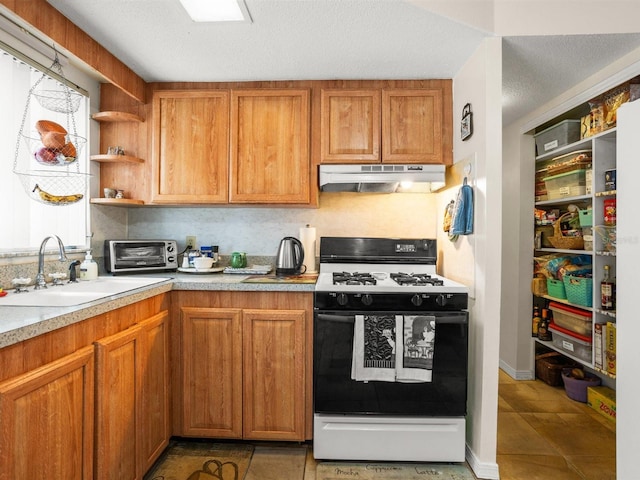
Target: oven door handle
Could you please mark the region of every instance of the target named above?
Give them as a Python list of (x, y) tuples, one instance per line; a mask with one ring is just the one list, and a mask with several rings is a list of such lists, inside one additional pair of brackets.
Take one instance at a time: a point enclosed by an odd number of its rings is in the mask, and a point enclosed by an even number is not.
[(355, 315), (351, 313), (345, 314), (338, 314), (320, 313), (316, 313), (316, 319), (321, 319), (324, 321), (328, 321), (344, 323), (354, 323)]

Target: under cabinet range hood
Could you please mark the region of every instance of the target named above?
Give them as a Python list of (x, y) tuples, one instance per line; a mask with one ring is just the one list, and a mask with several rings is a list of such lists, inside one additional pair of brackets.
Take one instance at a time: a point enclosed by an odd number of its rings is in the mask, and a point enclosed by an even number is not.
[(445, 185), (445, 165), (410, 165), (377, 164), (329, 165), (319, 165), (319, 183), (321, 191), (330, 192), (397, 193), (428, 193), (437, 191)]

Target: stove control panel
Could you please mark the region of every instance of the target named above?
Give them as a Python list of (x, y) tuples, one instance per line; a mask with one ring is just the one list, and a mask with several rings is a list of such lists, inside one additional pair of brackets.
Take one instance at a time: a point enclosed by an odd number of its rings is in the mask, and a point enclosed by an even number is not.
[(359, 310), (368, 311), (450, 311), (463, 310), (468, 307), (468, 295), (464, 293), (364, 293), (338, 292), (318, 292), (314, 292), (314, 309), (319, 310), (328, 310), (355, 311)]

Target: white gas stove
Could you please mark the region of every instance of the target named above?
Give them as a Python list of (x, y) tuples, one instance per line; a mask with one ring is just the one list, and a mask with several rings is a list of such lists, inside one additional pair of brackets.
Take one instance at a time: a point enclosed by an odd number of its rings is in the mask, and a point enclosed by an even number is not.
[[(465, 459), (465, 426), (468, 356), (468, 287), (436, 274), (436, 239), (415, 239), (322, 237), (320, 241), (320, 268), (314, 294), (314, 455), (320, 459), (423, 461), (459, 462)], [(407, 368), (411, 370), (411, 379), (404, 376)]]

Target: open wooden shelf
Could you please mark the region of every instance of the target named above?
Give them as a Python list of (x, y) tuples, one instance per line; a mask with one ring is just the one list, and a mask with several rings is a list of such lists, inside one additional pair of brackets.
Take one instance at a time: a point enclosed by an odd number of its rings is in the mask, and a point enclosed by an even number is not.
[(144, 119), (138, 115), (126, 112), (112, 111), (106, 111), (102, 112), (98, 112), (92, 115), (92, 119), (101, 122), (144, 122)]
[(96, 155), (91, 155), (90, 160), (98, 162), (107, 163), (144, 163), (144, 159), (127, 155), (100, 154)]
[(105, 205), (114, 206), (121, 206), (123, 207), (139, 205), (144, 205), (144, 201), (141, 200), (124, 198), (123, 199), (109, 198), (91, 198), (90, 201), (91, 204)]

